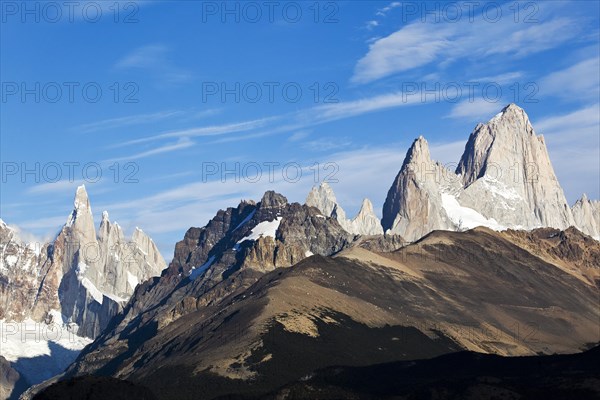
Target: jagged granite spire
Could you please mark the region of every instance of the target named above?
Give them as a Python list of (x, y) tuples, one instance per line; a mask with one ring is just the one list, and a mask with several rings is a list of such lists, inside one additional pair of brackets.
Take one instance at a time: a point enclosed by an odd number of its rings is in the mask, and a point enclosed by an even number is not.
[(596, 200), (590, 200), (585, 192), (581, 198), (576, 202), (572, 208), (573, 218), (574, 216), (575, 226), (585, 233), (593, 237), (597, 240), (600, 240), (600, 201)]
[[(415, 140), (408, 152), (401, 169), (389, 191), (383, 210), (382, 224), (385, 229), (401, 235), (408, 240), (416, 240), (435, 229), (463, 229), (478, 226), (485, 226), (495, 229), (515, 228), (528, 229), (544, 226), (564, 229), (575, 224), (572, 212), (567, 203), (562, 189), (553, 170), (544, 139), (541, 135), (536, 135), (525, 111), (514, 104), (510, 104), (485, 124), (478, 124), (470, 136), (455, 173), (451, 172), (431, 160), (427, 142), (422, 136)], [(594, 227), (584, 221), (587, 217), (582, 217), (578, 224), (593, 233)]]
[(401, 169), (387, 195), (383, 210), (382, 226), (385, 231), (397, 234), (410, 241), (416, 240), (432, 230), (437, 229), (450, 229), (454, 226), (449, 220), (442, 206), (441, 195), (441, 189), (448, 174), (446, 170), (439, 164), (431, 160), (428, 142), (421, 136), (413, 142), (407, 153)]
[[(76, 189), (73, 208), (65, 224), (53, 242), (44, 244), (35, 250), (19, 242), (21, 257), (15, 257), (13, 264), (1, 259), (0, 278), (5, 274), (9, 283), (6, 287), (0, 287), (0, 318), (19, 321), (25, 318), (31, 318), (36, 321), (45, 321), (52, 311), (57, 311), (78, 326), (78, 335), (95, 338), (112, 317), (118, 313), (124, 301), (132, 295), (137, 284), (151, 277), (160, 275), (166, 264), (152, 240), (141, 231), (136, 231), (130, 243), (125, 239), (121, 227), (116, 223), (111, 223), (107, 212), (103, 212), (99, 230), (96, 234), (90, 199), (84, 185)], [(0, 228), (0, 242), (11, 232)], [(27, 272), (27, 279), (21, 278), (22, 272)], [(19, 282), (18, 286), (12, 285), (12, 281)]]
[(306, 205), (314, 207), (320, 210), (325, 216), (335, 218), (342, 227), (349, 233), (364, 235), (371, 235), (384, 234), (379, 220), (374, 213), (370, 200), (364, 199), (361, 209), (355, 218), (351, 220), (347, 219), (345, 210), (338, 204), (334, 191), (327, 182), (323, 182), (317, 187), (313, 187), (309, 193), (306, 200)]
[(550, 160), (543, 136), (536, 135), (527, 115), (523, 109), (514, 104), (509, 104), (486, 124), (479, 125), (470, 136), (456, 171), (462, 178), (465, 190), (460, 196), (459, 200), (462, 205), (475, 209), (488, 218), (493, 218), (506, 226), (531, 228), (545, 226), (564, 229), (575, 224), (571, 212)]

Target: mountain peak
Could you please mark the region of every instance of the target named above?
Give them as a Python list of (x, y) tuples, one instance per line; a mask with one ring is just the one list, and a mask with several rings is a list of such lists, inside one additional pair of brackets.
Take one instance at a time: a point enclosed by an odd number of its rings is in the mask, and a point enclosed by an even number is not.
[(378, 235), (384, 233), (380, 220), (375, 214), (371, 201), (367, 198), (364, 198), (360, 210), (356, 217), (351, 221), (352, 233), (364, 235)]
[[(74, 198), (73, 209), (67, 220), (66, 227), (77, 227), (78, 230), (86, 232), (87, 237), (95, 237), (95, 232), (92, 211), (89, 198), (85, 186), (83, 185), (77, 187), (76, 193)], [(93, 231), (94, 235), (90, 235)]]
[(374, 214), (374, 209), (372, 203), (368, 198), (364, 198), (360, 209), (359, 214)]
[(418, 138), (414, 140), (411, 146), (406, 155), (405, 159), (403, 163), (403, 168), (409, 164), (413, 164), (423, 162), (430, 163), (431, 159), (428, 142), (423, 136), (419, 136)]
[(286, 197), (274, 191), (267, 191), (263, 196), (260, 203), (260, 207), (264, 209), (267, 208), (281, 208), (288, 204), (288, 201)]
[(74, 200), (74, 209), (86, 208), (91, 209), (90, 206), (89, 198), (84, 184), (77, 187), (77, 188)]
[(318, 186), (313, 186), (306, 199), (305, 203), (309, 206), (315, 207), (319, 209), (323, 214), (327, 216), (331, 216), (333, 212), (337, 205), (337, 200), (335, 194), (333, 190), (328, 183), (323, 182)]

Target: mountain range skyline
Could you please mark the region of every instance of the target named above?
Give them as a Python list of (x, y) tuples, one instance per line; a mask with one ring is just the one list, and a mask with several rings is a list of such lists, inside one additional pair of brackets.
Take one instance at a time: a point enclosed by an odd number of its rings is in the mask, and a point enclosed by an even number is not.
[[(115, 24), (114, 11), (103, 5), (103, 17), (94, 24), (81, 17), (72, 22), (65, 18), (55, 23), (8, 13), (1, 27), (3, 93), (0, 155), (4, 173), (13, 163), (30, 169), (39, 164), (79, 162), (73, 183), (66, 181), (69, 168), (62, 166), (62, 178), (55, 183), (9, 175), (1, 184), (0, 217), (40, 236), (52, 235), (64, 221), (63, 215), (77, 186), (84, 182), (98, 210), (106, 209), (128, 232), (141, 225), (166, 253), (187, 227), (189, 214), (202, 226), (223, 203), (234, 204), (241, 198), (257, 198), (272, 188), (299, 202), (315, 183), (311, 174), (298, 183), (260, 181), (254, 184), (221, 183), (212, 179), (202, 182), (201, 162), (233, 163), (296, 162), (308, 169), (318, 161), (322, 179), (326, 162), (339, 164), (338, 183), (332, 183), (341, 204), (352, 216), (359, 210), (363, 197), (370, 197), (379, 215), (385, 194), (372, 195), (386, 191), (414, 138), (427, 136), (433, 158), (445, 162), (457, 162), (468, 134), (478, 122), (486, 122), (506, 104), (514, 102), (526, 109), (537, 132), (545, 135), (554, 167), (571, 205), (585, 192), (594, 200), (600, 197), (599, 179), (598, 53), (597, 3), (539, 2), (533, 11), (523, 2), (516, 22), (512, 2), (498, 3), (503, 16), (494, 23), (475, 5), (473, 22), (466, 11), (457, 22), (429, 15), (422, 21), (420, 10), (413, 14), (394, 2), (337, 2), (337, 10), (321, 2), (319, 23), (314, 22), (314, 11), (304, 6), (302, 20), (294, 24), (279, 14), (273, 23), (265, 18), (255, 23), (229, 16), (225, 21), (194, 1), (173, 9), (164, 2), (119, 2), (119, 22)], [(231, 95), (222, 100), (221, 83), (230, 89), (253, 82), (262, 88), (263, 99), (253, 104), (240, 91), (240, 103)], [(278, 90), (271, 103), (264, 82), (298, 83), (304, 96), (294, 104)], [(81, 166), (92, 162), (101, 165), (103, 176), (97, 184), (83, 181)], [(80, 89), (89, 82), (100, 85), (104, 96), (96, 103), (85, 101)], [(455, 83), (463, 90), (456, 102), (444, 92)], [(66, 82), (79, 83), (73, 103), (68, 100)], [(49, 102), (54, 90), (53, 82), (63, 89), (61, 101)], [(38, 82), (40, 102), (35, 103), (35, 93), (22, 97), (21, 85), (34, 92)], [(123, 102), (137, 87), (136, 103)], [(411, 55), (392, 51), (397, 47), (414, 49)], [(421, 89), (437, 92), (423, 101)], [(274, 40), (272, 49), (265, 51), (261, 43)], [(550, 37), (546, 31), (561, 32), (560, 37)], [(115, 179), (114, 163), (119, 163), (117, 184)], [(477, 84), (470, 99), (469, 83)], [(495, 87), (502, 88), (502, 96), (495, 97)], [(140, 183), (123, 182), (129, 175)], [(130, 14), (137, 22), (123, 23)], [(486, 97), (481, 89), (487, 85), (491, 88)], [(216, 83), (218, 94), (208, 95)], [(330, 14), (335, 22), (323, 23)], [(524, 19), (533, 12), (534, 22)]]
[[(332, 169), (334, 175), (329, 170), (327, 174), (321, 173), (317, 175), (314, 169), (310, 168), (303, 168), (304, 171), (309, 171), (310, 179), (297, 180), (293, 174), (288, 178), (282, 175), (283, 179), (272, 179), (278, 172), (273, 165), (268, 163), (261, 165), (252, 162), (248, 165), (258, 165), (260, 169), (264, 168), (263, 174), (260, 178), (258, 184), (254, 175), (250, 175), (256, 170), (249, 170), (246, 176), (232, 175), (230, 170), (229, 175), (225, 174), (220, 181), (214, 182), (212, 184), (228, 186), (232, 184), (238, 185), (246, 183), (246, 187), (256, 186), (266, 189), (263, 191), (272, 190), (283, 192), (278, 189), (282, 187), (295, 189), (288, 192), (292, 195), (289, 200), (303, 203), (306, 195), (310, 189), (314, 190), (317, 186), (325, 184), (332, 188), (335, 194), (332, 194), (339, 207), (347, 207), (342, 201), (337, 201), (336, 197), (339, 198), (345, 198), (344, 193), (340, 192), (336, 189), (336, 175), (337, 171)], [(50, 240), (60, 232), (60, 228), (57, 228), (56, 233), (52, 235), (46, 234), (44, 238), (32, 235), (17, 224), (12, 221), (3, 221), (18, 232), (23, 240), (28, 242), (37, 243), (41, 246)], [(518, 182), (518, 177), (514, 177), (517, 170), (534, 168), (533, 172), (535, 172), (536, 165), (533, 163), (530, 165), (516, 163), (513, 165), (507, 165), (501, 166), (498, 164), (492, 166), (493, 174), (501, 177), (512, 174), (514, 182)], [(373, 218), (381, 219), (383, 215), (382, 211), (385, 206), (383, 200), (376, 200), (374, 202), (370, 199), (374, 198), (377, 199), (382, 197), (381, 193), (365, 193), (365, 195), (361, 200), (362, 204), (364, 199), (371, 203), (375, 203), (375, 206), (369, 203), (366, 208), (370, 208)], [(431, 159), (436, 162), (440, 162), (449, 171), (459, 166), (458, 162), (460, 153), (454, 160), (443, 162), (435, 158), (436, 150), (439, 155), (439, 150), (435, 145), (431, 146), (427, 144), (428, 151), (431, 151)], [(450, 172), (437, 172), (437, 180), (441, 183), (451, 183), (457, 178)], [(159, 243), (159, 248), (166, 261), (169, 262), (172, 250), (172, 243)], [(97, 209), (94, 216), (96, 221), (103, 221), (108, 215), (109, 210), (95, 207), (91, 210)], [(222, 167), (216, 163), (212, 163), (209, 168), (215, 168), (216, 165), (217, 170), (206, 168), (205, 173), (218, 176), (221, 174), (220, 168)], [(589, 199), (588, 193), (593, 191), (585, 191), (576, 196), (572, 194), (575, 199), (569, 206), (573, 206), (584, 197)], [(140, 228), (136, 225), (132, 227), (126, 218), (124, 226), (126, 232), (134, 232)], [(423, 171), (420, 171), (420, 178), (429, 174), (431, 175), (433, 170), (427, 170), (429, 164), (422, 164)], [(323, 176), (324, 175), (331, 175), (334, 182), (329, 183), (325, 178), (320, 182), (316, 180), (317, 176)], [(359, 214), (359, 209), (354, 208), (349, 208), (349, 217)], [(211, 183), (205, 181), (204, 176), (201, 181), (191, 185), (199, 187), (195, 185), (206, 185)], [(254, 199), (261, 196), (263, 192), (246, 192), (240, 191), (240, 193), (258, 193)], [(504, 110), (513, 106), (520, 110), (523, 109), (513, 104), (511, 104), (501, 109)], [(489, 120), (491, 121), (498, 118), (502, 113), (502, 110)], [(462, 147), (463, 152), (469, 144), (465, 141)], [(419, 136), (412, 145), (423, 139), (423, 136)], [(204, 210), (205, 213), (213, 213), (217, 210)], [(306, 193), (298, 192), (308, 186)], [(197, 226), (202, 226), (203, 222), (199, 219)], [(390, 187), (385, 182), (381, 182), (381, 186), (385, 186)], [(342, 220), (342, 225), (348, 230), (352, 231), (352, 229), (344, 225)], [(391, 171), (376, 171), (382, 174), (386, 172), (391, 173)], [(241, 199), (253, 200), (253, 198), (241, 197)], [(371, 234), (377, 233), (371, 227)], [(79, 187), (86, 187), (84, 182)], [(407, 151), (409, 154), (411, 150), (410, 146)], [(401, 158), (406, 162), (405, 155)], [(242, 172), (243, 167), (237, 170)], [(461, 146), (455, 145), (454, 147), (458, 148)], [(365, 208), (364, 203), (360, 207)], [(476, 129), (482, 124), (480, 122)], [(221, 202), (221, 207), (225, 203)], [(345, 214), (341, 217), (345, 219)], [(558, 185), (562, 184), (559, 180)]]

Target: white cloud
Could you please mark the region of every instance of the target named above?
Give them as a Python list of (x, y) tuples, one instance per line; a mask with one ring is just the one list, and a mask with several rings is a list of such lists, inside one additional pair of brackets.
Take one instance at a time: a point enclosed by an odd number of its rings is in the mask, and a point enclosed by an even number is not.
[(583, 192), (594, 198), (599, 198), (600, 194), (599, 184), (600, 180), (600, 104), (595, 104), (566, 114), (549, 116), (533, 123), (534, 128), (537, 133), (544, 134), (549, 153), (557, 176), (564, 190), (568, 200), (571, 204), (580, 197)]
[[(358, 61), (351, 82), (363, 84), (398, 73), (438, 62), (438, 67), (447, 65), (459, 59), (470, 59), (474, 60), (498, 57), (498, 63), (536, 53), (556, 47), (575, 38), (584, 28), (576, 19), (561, 17), (546, 21), (541, 21), (535, 24), (517, 23), (507, 15), (512, 15), (510, 10), (502, 9), (505, 17), (494, 23), (487, 21), (479, 15), (471, 22), (465, 16), (456, 23), (446, 22), (435, 23), (435, 18), (430, 18), (423, 22), (419, 20), (410, 23), (399, 30), (370, 44), (367, 54)], [(560, 35), (552, 35), (547, 32), (560, 32)]]
[(302, 147), (308, 150), (315, 152), (332, 151), (336, 150), (338, 151), (351, 145), (352, 143), (349, 139), (336, 137), (337, 138), (321, 138), (305, 142), (302, 145)]
[(176, 143), (171, 143), (163, 145), (153, 149), (125, 156), (114, 158), (107, 160), (103, 161), (103, 163), (112, 163), (122, 161), (128, 161), (140, 159), (145, 158), (156, 155), (192, 147), (195, 143), (188, 138), (184, 137), (179, 139)]
[(310, 131), (304, 130), (299, 130), (301, 131), (294, 132), (288, 139), (289, 142), (296, 142), (301, 140), (304, 139), (310, 135)]
[(598, 99), (600, 94), (600, 59), (596, 56), (579, 62), (567, 68), (550, 74), (543, 78), (539, 82), (540, 95), (550, 95), (555, 96), (569, 100), (580, 101), (580, 100), (587, 101)]
[(170, 138), (183, 138), (224, 135), (239, 132), (249, 131), (266, 126), (266, 124), (278, 118), (279, 117), (274, 117), (270, 118), (266, 118), (226, 124), (194, 128), (172, 131), (161, 134), (146, 137), (138, 139), (131, 140), (117, 144), (115, 147), (118, 147), (132, 145)]
[(433, 30), (431, 25), (419, 23), (413, 23), (386, 37), (382, 38), (370, 44), (368, 53), (357, 62), (352, 82), (357, 83), (366, 83), (395, 73), (404, 71), (427, 64), (433, 61), (445, 50), (452, 46), (451, 38), (455, 35), (453, 26), (436, 26)]
[(74, 192), (77, 187), (85, 183), (83, 179), (77, 180), (70, 180), (62, 180), (55, 182), (47, 182), (33, 186), (27, 190), (27, 193), (32, 194), (52, 194), (61, 193)]
[(168, 52), (167, 46), (155, 44), (140, 47), (135, 49), (127, 55), (120, 59), (115, 63), (115, 67), (120, 68), (154, 68), (159, 61), (164, 61)]
[(514, 72), (510, 72), (497, 75), (493, 76), (481, 77), (482, 78), (471, 79), (471, 81), (476, 82), (491, 82), (496, 83), (500, 85), (510, 84), (516, 82), (524, 76), (523, 72), (518, 71)]
[(84, 124), (78, 126), (73, 129), (83, 133), (87, 133), (102, 130), (121, 128), (123, 127), (151, 123), (170, 118), (184, 114), (184, 111), (163, 111), (154, 113), (133, 115), (124, 117), (107, 119)]
[(367, 21), (367, 23), (365, 25), (366, 29), (368, 29), (370, 30), (378, 26), (379, 26), (379, 22), (375, 20), (369, 20), (371, 21)]
[(160, 44), (153, 44), (140, 47), (135, 49), (120, 59), (114, 64), (115, 68), (123, 70), (132, 69), (145, 70), (150, 73), (154, 74), (156, 78), (160, 78), (161, 83), (174, 84), (180, 84), (190, 80), (192, 77), (191, 73), (174, 65), (169, 56), (170, 50), (167, 46)]
[(430, 143), (430, 152), (432, 160), (438, 161), (448, 168), (449, 170), (454, 171), (464, 151), (467, 140), (465, 140), (443, 143), (445, 142), (438, 142)]
[(467, 99), (460, 102), (453, 107), (448, 117), (453, 118), (465, 118), (469, 120), (478, 122), (482, 120), (488, 121), (494, 114), (498, 113), (503, 106), (502, 101), (494, 102), (481, 98), (478, 98), (471, 101)]
[(393, 2), (392, 2), (388, 5), (384, 7), (377, 10), (376, 15), (379, 16), (384, 17), (393, 9), (401, 6), (402, 4), (401, 2), (395, 1)]

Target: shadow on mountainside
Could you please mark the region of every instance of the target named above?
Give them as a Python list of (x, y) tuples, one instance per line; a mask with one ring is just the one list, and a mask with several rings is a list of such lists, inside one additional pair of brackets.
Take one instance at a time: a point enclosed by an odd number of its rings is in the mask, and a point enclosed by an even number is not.
[(50, 355), (43, 355), (27, 358), (20, 358), (16, 361), (12, 363), (13, 368), (19, 372), (20, 377), (16, 384), (9, 400), (17, 400), (21, 394), (31, 386), (35, 385), (63, 372), (76, 358), (79, 353), (79, 350), (70, 350), (54, 342), (49, 341), (48, 344), (50, 351)]

